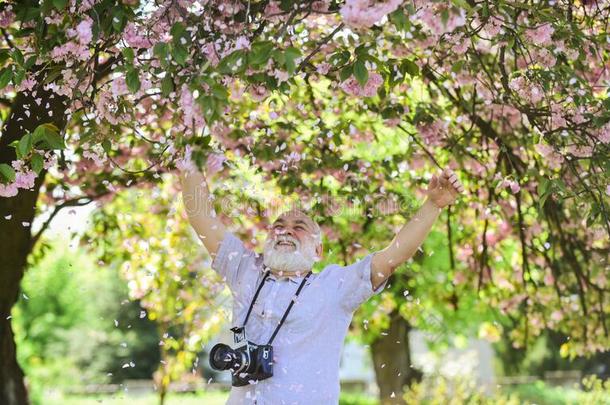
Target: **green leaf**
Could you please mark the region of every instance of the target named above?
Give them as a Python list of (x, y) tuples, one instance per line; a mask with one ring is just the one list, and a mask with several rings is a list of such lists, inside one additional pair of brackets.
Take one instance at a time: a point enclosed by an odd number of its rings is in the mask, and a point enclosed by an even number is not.
[(345, 81), (353, 72), (353, 65), (348, 65), (341, 69), (339, 76), (341, 81)]
[(116, 7), (115, 6), (114, 11), (112, 18), (112, 25), (115, 30), (117, 33), (121, 33), (123, 30), (125, 23), (125, 17), (123, 9), (120, 7)]
[(410, 28), (410, 22), (406, 15), (405, 14), (402, 9), (400, 9), (400, 8), (393, 12), (389, 15), (389, 19), (399, 30), (404, 31), (408, 31)]
[(176, 62), (182, 66), (184, 66), (189, 56), (187, 48), (180, 44), (173, 44), (173, 45), (171, 49), (171, 54), (173, 58)]
[(0, 72), (0, 89), (1, 89), (7, 86), (10, 81), (11, 81), (13, 74), (11, 67), (4, 67)]
[(413, 61), (406, 59), (401, 63), (401, 71), (403, 74), (408, 73), (411, 77), (419, 76), (420, 73), (419, 68)]
[(106, 139), (103, 141), (102, 141), (101, 145), (103, 149), (106, 153), (109, 153), (111, 150), (111, 145), (112, 147), (110, 140)]
[(46, 84), (52, 82), (60, 76), (62, 72), (62, 68), (63, 67), (59, 66), (57, 67), (51, 68), (49, 72), (46, 76), (43, 81), (43, 84)]
[(270, 41), (263, 41), (259, 42), (256, 42), (252, 44), (250, 51), (248, 55), (248, 60), (250, 64), (256, 65), (265, 64), (269, 60), (274, 44)]
[(39, 174), (43, 167), (44, 161), (43, 157), (40, 154), (36, 153), (32, 156), (31, 162), (33, 171), (34, 170), (37, 174)]
[(68, 0), (52, 0), (52, 3), (53, 5), (56, 9), (61, 11), (62, 10), (66, 7)]
[(123, 48), (122, 51), (121, 51), (127, 62), (131, 63), (132, 65), (135, 57), (135, 54), (133, 48), (129, 47), (125, 47), (127, 48)]
[(164, 77), (161, 82), (161, 87), (162, 95), (166, 97), (174, 90), (174, 84), (172, 79), (168, 72)]
[(25, 77), (26, 72), (25, 69), (19, 68), (17, 68), (14, 73), (13, 80), (14, 85), (16, 86), (20, 84), (23, 80)]
[(247, 55), (245, 51), (240, 49), (232, 52), (232, 53), (224, 57), (217, 66), (217, 70), (221, 73), (227, 74), (231, 74), (242, 73), (247, 67)]
[(33, 145), (32, 138), (32, 133), (28, 133), (22, 137), (19, 141), (18, 146), (17, 144), (17, 149), (21, 157), (22, 158), (26, 156), (31, 150)]
[(466, 0), (451, 0), (452, 3), (456, 6), (460, 8), (464, 9), (468, 11), (472, 11), (472, 7), (470, 5)]
[(153, 54), (156, 56), (160, 59), (166, 59), (168, 55), (169, 49), (169, 47), (167, 43), (163, 42), (159, 42), (154, 45), (153, 50)]
[(16, 174), (13, 168), (9, 165), (5, 163), (1, 163), (3, 164), (0, 164), (0, 173), (4, 178), (10, 182), (12, 182), (15, 180)]
[(20, 50), (16, 48), (15, 48), (12, 53), (12, 58), (19, 66), (23, 66), (24, 64), (24, 57)]
[(289, 74), (293, 74), (296, 69), (295, 59), (296, 59), (302, 55), (300, 50), (294, 47), (290, 47), (286, 49), (284, 53), (285, 57), (285, 61), (284, 62), (286, 69)]
[(126, 83), (129, 89), (132, 93), (136, 93), (140, 88), (141, 85), (137, 69), (133, 68), (127, 72), (126, 79)]
[(465, 60), (459, 60), (452, 66), (451, 70), (456, 73), (459, 73), (462, 69), (465, 63)]
[(30, 56), (26, 61), (24, 67), (27, 70), (34, 66), (34, 65), (36, 61), (37, 57), (35, 54), (34, 56)]
[(173, 41), (179, 41), (181, 36), (186, 32), (185, 26), (181, 23), (180, 22), (175, 22), (170, 30), (170, 33), (173, 39)]
[(212, 94), (217, 98), (223, 100), (228, 100), (228, 93), (227, 89), (223, 86), (219, 84), (216, 83), (211, 85)]
[(363, 87), (367, 84), (369, 74), (364, 62), (360, 60), (358, 60), (354, 63), (353, 72), (353, 73), (356, 79), (361, 86)]
[[(54, 125), (50, 123), (46, 123), (38, 126), (35, 130), (33, 134), (33, 143), (37, 149), (47, 149), (51, 150), (58, 149), (65, 149), (66, 147), (64, 141), (60, 136), (58, 128)], [(39, 142), (43, 143), (39, 146), (37, 145)]]

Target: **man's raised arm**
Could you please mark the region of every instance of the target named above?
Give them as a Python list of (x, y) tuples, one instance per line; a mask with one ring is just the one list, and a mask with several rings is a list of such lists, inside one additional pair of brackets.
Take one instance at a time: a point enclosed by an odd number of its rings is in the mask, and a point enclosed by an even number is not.
[(189, 221), (211, 256), (215, 256), (222, 241), (225, 233), (227, 229), (220, 220), (213, 207), (213, 202), (210, 198), (211, 194), (208, 187), (206, 177), (198, 170), (194, 171), (187, 171), (181, 172), (180, 176), (183, 200)]
[(465, 190), (451, 169), (445, 169), (439, 177), (433, 176), (426, 193), (427, 197), (425, 201), (413, 218), (397, 233), (388, 247), (374, 254), (371, 263), (371, 283), (374, 291), (394, 272), (396, 268), (413, 256), (421, 245), (431, 229), (442, 208), (454, 202), (458, 194)]

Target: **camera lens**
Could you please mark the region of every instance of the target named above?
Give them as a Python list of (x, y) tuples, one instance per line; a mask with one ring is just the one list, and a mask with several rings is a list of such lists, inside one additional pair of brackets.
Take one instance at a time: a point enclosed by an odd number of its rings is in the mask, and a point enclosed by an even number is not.
[(211, 349), (209, 358), (211, 367), (218, 370), (227, 370), (234, 367), (238, 358), (237, 354), (235, 352), (232, 348), (227, 345), (221, 343), (216, 345)]

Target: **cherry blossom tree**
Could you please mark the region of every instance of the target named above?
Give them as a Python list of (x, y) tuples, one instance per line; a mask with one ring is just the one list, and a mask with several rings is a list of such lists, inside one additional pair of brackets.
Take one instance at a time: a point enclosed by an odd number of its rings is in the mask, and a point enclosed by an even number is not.
[[(22, 373), (16, 361), (10, 315), (31, 250), (61, 208), (112, 201), (120, 190), (136, 186), (153, 187), (176, 168), (177, 158), (202, 166), (211, 150), (221, 150), (236, 169), (220, 170), (219, 181), (232, 179), (240, 165), (251, 167), (285, 194), (323, 199), (316, 207), (330, 235), (341, 216), (333, 216), (334, 204), (324, 204), (327, 195), (344, 198), (343, 208), (388, 198), (403, 203), (405, 194), (428, 179), (430, 171), (446, 165), (458, 172), (469, 191), (466, 199), (445, 211), (443, 219), (447, 266), (436, 281), (449, 308), (459, 309), (460, 294), (475, 291), (476, 305), (494, 308), (517, 347), (523, 347), (545, 327), (565, 331), (571, 337), (561, 349), (569, 357), (607, 349), (609, 215), (608, 148), (610, 141), (610, 98), (608, 94), (608, 1), (551, 0), (529, 3), (454, 1), (224, 1), (46, 0), (39, 2), (13, 0), (0, 4), (0, 117), (3, 131), (0, 140), (0, 244), (3, 248), (0, 290), (0, 401), (11, 404), (28, 403)], [(381, 216), (367, 212), (340, 229), (351, 229), (342, 246), (345, 261), (364, 251), (354, 234), (365, 233), (374, 248), (390, 237), (400, 215)], [(416, 325), (424, 322), (411, 301), (403, 299), (394, 303), (401, 319)], [(411, 276), (408, 269), (398, 274), (421, 286), (429, 279)], [(34, 232), (32, 221), (39, 216), (46, 221)], [(227, 190), (248, 200), (243, 190)], [(261, 209), (242, 214), (262, 216)], [(411, 205), (397, 212), (409, 215)]]

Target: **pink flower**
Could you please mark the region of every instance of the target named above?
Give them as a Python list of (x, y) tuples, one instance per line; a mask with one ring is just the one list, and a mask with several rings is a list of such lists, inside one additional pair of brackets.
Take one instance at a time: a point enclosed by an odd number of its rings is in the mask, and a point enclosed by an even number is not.
[(447, 124), (444, 120), (438, 119), (431, 123), (418, 123), (417, 128), (418, 131), (427, 145), (436, 146), (440, 145), (443, 138), (445, 138), (447, 134)]
[(550, 23), (549, 24), (545, 24), (534, 29), (530, 29), (525, 32), (525, 36), (533, 43), (538, 45), (542, 45), (542, 46), (551, 44), (551, 37), (554, 32), (554, 29)]
[(340, 9), (340, 13), (345, 23), (354, 28), (366, 28), (370, 27), (380, 20), (386, 15), (396, 10), (403, 0), (389, 0), (386, 2), (381, 2), (371, 5), (369, 0), (346, 0), (345, 4)]
[(553, 284), (555, 280), (555, 279), (551, 271), (552, 270), (547, 270), (545, 274), (544, 279), (545, 284), (549, 286)]
[(214, 153), (208, 156), (206, 163), (206, 173), (210, 175), (222, 170), (223, 163), (227, 160), (224, 154)]
[(17, 195), (18, 191), (18, 186), (14, 183), (7, 184), (7, 185), (0, 183), (0, 196), (3, 197), (11, 197)]
[(368, 80), (364, 87), (361, 86), (355, 78), (354, 76), (350, 76), (350, 78), (345, 81), (341, 83), (340, 87), (347, 93), (354, 96), (370, 97), (376, 95), (378, 87), (383, 83), (383, 79), (380, 74), (375, 72), (370, 72)]
[(251, 96), (254, 101), (261, 101), (265, 99), (268, 95), (269, 93), (266, 87), (262, 85), (253, 85), (250, 92)]
[(463, 272), (457, 272), (454, 274), (453, 283), (456, 285), (463, 284), (466, 280), (466, 278)]
[(0, 27), (3, 28), (8, 28), (10, 25), (15, 19), (15, 14), (12, 10), (12, 5), (9, 5), (3, 9), (0, 13)]
[(138, 33), (136, 25), (132, 22), (129, 22), (125, 28), (123, 35), (125, 41), (130, 47), (135, 48), (149, 48), (153, 46), (153, 42), (145, 36), (143, 36)]
[(16, 176), (14, 184), (19, 188), (29, 189), (33, 187), (35, 179), (37, 175), (34, 171), (30, 170), (24, 172), (16, 172)]
[(283, 12), (279, 6), (280, 3), (278, 1), (272, 0), (267, 5), (264, 10), (265, 19), (266, 18), (272, 21), (276, 21), (280, 19), (281, 15)]
[(182, 172), (192, 172), (197, 171), (197, 167), (195, 163), (191, 160), (192, 149), (191, 145), (186, 145), (184, 155), (183, 157), (176, 160), (176, 167)]
[(319, 74), (324, 75), (326, 75), (328, 72), (331, 66), (329, 63), (325, 62), (324, 62), (317, 65), (316, 70)]
[(92, 26), (93, 22), (91, 18), (87, 18), (79, 23), (76, 29), (77, 36), (80, 43), (85, 45), (90, 43), (92, 39)]

